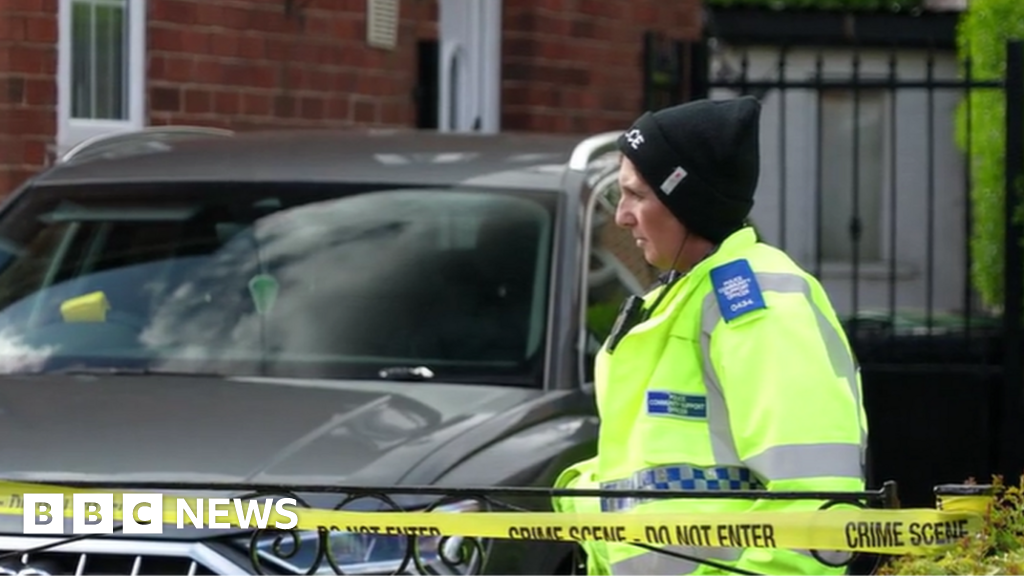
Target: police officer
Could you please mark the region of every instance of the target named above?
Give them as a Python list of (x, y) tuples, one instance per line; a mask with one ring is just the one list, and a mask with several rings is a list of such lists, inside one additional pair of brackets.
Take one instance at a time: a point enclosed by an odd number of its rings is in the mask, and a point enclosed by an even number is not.
[[(868, 427), (862, 404), (860, 374), (846, 337), (822, 286), (782, 251), (759, 241), (746, 222), (759, 176), (759, 101), (748, 96), (735, 99), (695, 101), (642, 115), (617, 141), (622, 154), (616, 223), (630, 230), (648, 262), (667, 271), (661, 283), (643, 296), (628, 299), (596, 361), (596, 395), (601, 424), (597, 456), (566, 469), (555, 483), (558, 488), (820, 491), (864, 491), (864, 466)], [(701, 559), (759, 574), (842, 574), (835, 553), (761, 548), (743, 543), (735, 547), (667, 546), (668, 550), (691, 557), (683, 559), (627, 544), (586, 542), (589, 574), (730, 574), (694, 560)], [(555, 510), (585, 512), (727, 513), (816, 510), (821, 500), (555, 498)]]

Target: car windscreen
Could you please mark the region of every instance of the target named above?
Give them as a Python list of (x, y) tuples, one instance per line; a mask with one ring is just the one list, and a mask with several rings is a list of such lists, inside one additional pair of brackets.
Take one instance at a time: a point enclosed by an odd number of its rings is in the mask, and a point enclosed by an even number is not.
[(0, 370), (7, 373), (82, 368), (116, 368), (254, 376), (338, 378), (433, 378), (455, 381), (539, 385), (543, 357), (556, 200), (555, 194), (485, 189), (336, 184), (230, 184), (166, 183), (144, 185), (85, 185), (41, 188), (23, 196), (0, 219)]

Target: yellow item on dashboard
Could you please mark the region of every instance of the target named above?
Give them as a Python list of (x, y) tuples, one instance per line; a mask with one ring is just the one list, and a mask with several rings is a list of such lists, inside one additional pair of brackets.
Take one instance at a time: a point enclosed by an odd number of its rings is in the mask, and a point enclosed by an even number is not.
[(105, 293), (101, 291), (97, 291), (66, 300), (59, 306), (64, 322), (105, 322), (107, 312), (111, 309)]

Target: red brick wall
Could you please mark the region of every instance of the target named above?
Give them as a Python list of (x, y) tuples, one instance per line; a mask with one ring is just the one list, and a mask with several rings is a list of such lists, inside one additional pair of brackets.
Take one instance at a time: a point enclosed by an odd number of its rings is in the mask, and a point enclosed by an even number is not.
[[(150, 0), (148, 31), (148, 106), (151, 124), (186, 123), (246, 129), (277, 126), (410, 125), (415, 124), (416, 40), (437, 37), (436, 0), (402, 0), (399, 45), (395, 51), (374, 50), (365, 45), (365, 0), (294, 0), (296, 5), (307, 5), (297, 14), (285, 15), (286, 0)], [(681, 39), (698, 35), (698, 0), (504, 0), (502, 123), (504, 129), (583, 132), (621, 128), (638, 114), (642, 105), (641, 58), (643, 32), (651, 28)], [(54, 144), (56, 128), (57, 0), (0, 0), (0, 197), (44, 166), (47, 146)]]
[(47, 146), (53, 142), (56, 126), (57, 11), (57, 0), (1, 0), (0, 5), (0, 194), (6, 194), (43, 166)]
[(152, 0), (149, 21), (149, 105), (152, 124), (189, 123), (229, 127), (312, 126), (324, 127), (352, 124), (407, 125), (415, 123), (416, 41), (423, 37), (436, 37), (436, 3), (428, 0), (401, 1), (398, 47), (392, 52), (366, 46), (366, 0), (296, 1), (307, 6), (291, 16), (285, 15), (285, 0), (236, 0), (228, 3), (205, 0)]
[(700, 5), (698, 0), (504, 0), (502, 127), (508, 130), (537, 130), (582, 133), (625, 128), (642, 110), (642, 65), (643, 33), (649, 29), (677, 39), (697, 39), (700, 33)]

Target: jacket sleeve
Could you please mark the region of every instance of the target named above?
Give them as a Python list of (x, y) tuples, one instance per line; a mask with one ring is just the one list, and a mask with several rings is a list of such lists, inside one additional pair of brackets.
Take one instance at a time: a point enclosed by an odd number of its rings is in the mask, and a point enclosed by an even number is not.
[[(576, 463), (562, 471), (555, 480), (553, 488), (558, 489), (570, 489), (586, 487), (594, 483), (594, 466), (596, 462), (596, 457)], [(575, 512), (578, 506), (574, 505), (574, 498), (558, 496), (552, 498), (552, 507), (555, 512), (570, 513)]]
[[(859, 370), (830, 309), (824, 310), (804, 290), (776, 291), (762, 286), (764, 307), (742, 315), (722, 314), (719, 308), (703, 311), (712, 316), (713, 329), (703, 335), (709, 348), (711, 390), (718, 389), (728, 417), (717, 422), (716, 436), (726, 436), (724, 445), (734, 447), (734, 457), (771, 491), (864, 491), (863, 455), (866, 448), (866, 422), (861, 404)], [(754, 571), (788, 569), (795, 574), (805, 571), (808, 551), (792, 552), (748, 550), (742, 563)], [(815, 500), (799, 501), (760, 500), (751, 503), (750, 511), (817, 510), (824, 502)]]

